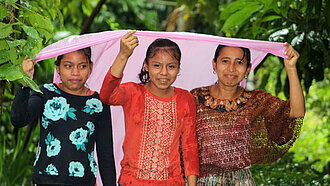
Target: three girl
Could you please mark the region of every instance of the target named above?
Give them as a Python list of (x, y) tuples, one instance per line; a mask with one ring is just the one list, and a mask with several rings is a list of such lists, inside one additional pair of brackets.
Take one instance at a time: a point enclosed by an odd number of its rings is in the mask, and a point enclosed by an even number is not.
[(123, 71), (127, 63), (128, 59), (138, 45), (138, 41), (137, 37), (132, 35), (136, 31), (129, 31), (121, 40), (120, 47), (120, 51), (105, 78), (100, 93), (100, 97), (103, 102), (110, 105), (122, 105), (125, 119), (125, 137), (123, 145), (124, 156), (121, 162), (121, 172), (119, 180), (119, 184), (124, 186), (133, 185), (171, 185), (176, 186), (185, 184), (180, 164), (180, 158), (179, 147), (181, 142), (185, 176), (187, 177), (188, 185), (195, 185), (197, 177), (199, 173), (198, 160), (198, 153), (196, 137), (196, 108), (193, 97), (188, 91), (171, 86), (176, 79), (180, 69), (181, 52), (177, 44), (167, 39), (157, 39), (148, 47), (145, 59), (139, 77), (142, 83), (134, 83), (132, 82), (120, 84), (123, 75)]
[[(30, 88), (21, 86), (17, 90), (12, 106), (11, 115), (11, 121), (14, 127), (23, 127), (38, 117), (41, 121), (40, 131), (39, 146), (34, 166), (32, 178), (33, 184), (40, 185), (85, 185), (94, 186), (96, 182), (97, 166), (94, 157), (94, 144), (96, 141), (96, 148), (101, 176), (104, 185), (116, 185), (116, 179), (112, 145), (112, 131), (109, 107), (102, 103), (97, 92), (92, 91), (85, 86), (87, 80), (92, 71), (91, 48), (85, 48), (73, 52), (58, 56), (55, 63), (57, 72), (58, 72), (63, 83), (55, 84), (51, 83), (40, 86), (42, 94), (34, 91), (30, 94)], [(26, 57), (22, 63), (22, 67), (25, 73), (32, 79), (34, 72), (34, 64), (33, 60)]]

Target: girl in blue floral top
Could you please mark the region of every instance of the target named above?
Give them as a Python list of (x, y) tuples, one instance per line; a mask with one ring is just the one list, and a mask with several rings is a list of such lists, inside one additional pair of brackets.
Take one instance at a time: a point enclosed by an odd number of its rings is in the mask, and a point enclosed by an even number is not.
[[(45, 84), (39, 87), (43, 94), (33, 91), (30, 94), (30, 88), (20, 86), (17, 91), (12, 105), (11, 120), (14, 127), (21, 127), (25, 126), (39, 116), (41, 122), (39, 146), (34, 166), (32, 178), (33, 184), (40, 185), (96, 185), (97, 166), (94, 156), (94, 146), (95, 142), (98, 158), (98, 163), (103, 185), (115, 185), (116, 175), (113, 154), (112, 129), (111, 124), (109, 107), (105, 105), (100, 101), (98, 93), (87, 88), (85, 84), (92, 70), (93, 63), (91, 61), (91, 48), (86, 48), (80, 50), (65, 54), (58, 57), (55, 63), (57, 71), (61, 77), (62, 83), (58, 84)], [(22, 63), (22, 67), (25, 73), (32, 79), (34, 72), (34, 64), (33, 60), (26, 57)]]

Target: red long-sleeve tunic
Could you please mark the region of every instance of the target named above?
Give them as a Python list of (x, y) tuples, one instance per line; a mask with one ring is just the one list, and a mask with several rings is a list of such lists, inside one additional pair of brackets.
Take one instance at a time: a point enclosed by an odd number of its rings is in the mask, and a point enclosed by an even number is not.
[(174, 94), (169, 98), (161, 98), (152, 94), (141, 84), (131, 82), (120, 84), (122, 78), (117, 78), (111, 75), (110, 69), (104, 80), (100, 94), (100, 97), (103, 102), (110, 105), (122, 105), (125, 117), (125, 137), (123, 145), (124, 158), (121, 162), (122, 169), (119, 180), (119, 184), (127, 186), (128, 185), (184, 185), (183, 175), (180, 164), (180, 158), (179, 147), (181, 138), (185, 175), (199, 175), (199, 169), (198, 152), (196, 134), (196, 108), (193, 96), (186, 90), (175, 88)]

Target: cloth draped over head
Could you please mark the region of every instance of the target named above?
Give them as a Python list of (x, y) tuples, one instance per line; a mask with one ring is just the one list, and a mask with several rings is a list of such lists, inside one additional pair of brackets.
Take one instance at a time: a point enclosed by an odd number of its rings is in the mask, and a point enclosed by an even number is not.
[[(139, 46), (135, 49), (128, 62), (124, 72), (123, 82), (139, 82), (138, 75), (139, 74), (144, 60), (148, 46), (157, 38), (165, 38), (170, 39), (178, 44), (181, 50), (181, 59), (180, 74), (173, 85), (177, 87), (189, 90), (197, 87), (206, 86), (213, 84), (217, 81), (217, 75), (212, 73), (212, 62), (216, 48), (219, 44), (237, 47), (242, 47), (249, 48), (251, 52), (251, 71), (255, 69), (268, 53), (285, 58), (284, 52), (286, 48), (283, 43), (229, 38), (201, 34), (181, 32), (165, 32), (143, 31), (137, 31), (134, 35), (138, 37), (139, 41)], [(46, 47), (38, 53), (34, 60), (37, 62), (46, 59), (54, 57), (78, 50), (87, 47), (91, 47), (92, 53), (93, 70), (87, 82), (88, 88), (98, 92), (102, 85), (104, 77), (115, 59), (120, 49), (120, 40), (129, 30), (119, 30), (117, 31), (110, 31), (81, 35), (70, 36)], [(124, 137), (124, 119), (121, 107), (115, 106), (111, 106), (112, 118), (112, 124), (114, 141), (113, 145), (114, 149), (117, 174), (117, 179), (120, 172), (120, 162), (123, 156), (122, 149), (122, 145)], [(53, 83), (60, 83), (61, 81), (59, 76), (55, 69)], [(98, 173), (97, 185), (102, 185)], [(241, 86), (245, 87), (245, 82), (241, 82)]]

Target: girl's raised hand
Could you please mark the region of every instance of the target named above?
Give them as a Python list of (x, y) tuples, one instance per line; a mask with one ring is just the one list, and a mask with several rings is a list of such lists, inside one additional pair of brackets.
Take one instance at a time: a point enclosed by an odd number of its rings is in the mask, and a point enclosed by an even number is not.
[(300, 55), (299, 54), (291, 45), (286, 42), (285, 44), (284, 42), (284, 46), (287, 46), (287, 48), (284, 53), (284, 54), (288, 57), (284, 58), (284, 64), (286, 68), (287, 69), (291, 69), (296, 68), (296, 64), (298, 59)]
[(33, 79), (34, 71), (34, 66), (35, 62), (30, 58), (26, 56), (23, 61), (21, 65), (24, 72), (26, 74), (32, 79)]
[(134, 50), (139, 44), (139, 42), (137, 36), (133, 36), (133, 35), (136, 31), (135, 30), (127, 32), (121, 39), (120, 42), (120, 54), (121, 54), (128, 58), (129, 57), (130, 57)]

